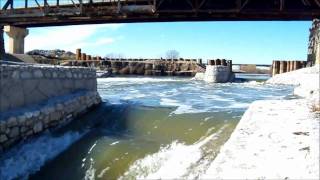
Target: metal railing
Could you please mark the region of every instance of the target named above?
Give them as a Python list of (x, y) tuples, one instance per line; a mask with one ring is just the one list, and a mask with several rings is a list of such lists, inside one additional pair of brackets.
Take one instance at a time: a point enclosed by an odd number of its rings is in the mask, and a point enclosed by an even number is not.
[(27, 8), (38, 7), (53, 6), (68, 5), (83, 4), (98, 3), (109, 2), (113, 3), (112, 2), (118, 3), (116, 2), (125, 2), (129, 0), (0, 0), (0, 10), (15, 9)]

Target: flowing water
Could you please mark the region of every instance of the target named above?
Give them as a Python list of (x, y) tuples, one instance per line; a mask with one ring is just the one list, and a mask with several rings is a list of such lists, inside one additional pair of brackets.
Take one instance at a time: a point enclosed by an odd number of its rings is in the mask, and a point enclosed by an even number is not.
[(218, 152), (221, 145), (227, 140), (243, 114), (251, 102), (262, 99), (279, 99), (283, 98), (292, 92), (292, 87), (282, 86), (271, 86), (253, 82), (245, 83), (210, 84), (198, 81), (193, 81), (187, 78), (161, 78), (139, 77), (119, 77), (113, 78), (98, 79), (98, 89), (103, 101), (102, 105), (91, 112), (63, 127), (43, 134), (15, 147), (0, 157), (0, 179), (26, 178), (35, 179), (127, 179), (146, 178), (150, 179), (161, 178), (196, 178), (199, 174), (204, 173)]

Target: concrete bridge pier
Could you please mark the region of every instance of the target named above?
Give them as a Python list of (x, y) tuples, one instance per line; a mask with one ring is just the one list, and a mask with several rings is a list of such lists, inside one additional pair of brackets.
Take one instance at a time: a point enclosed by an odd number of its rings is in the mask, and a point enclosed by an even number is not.
[(14, 54), (23, 54), (24, 52), (24, 38), (29, 34), (28, 29), (24, 28), (17, 27), (13, 26), (6, 26), (4, 27), (4, 31), (9, 37), (9, 53)]

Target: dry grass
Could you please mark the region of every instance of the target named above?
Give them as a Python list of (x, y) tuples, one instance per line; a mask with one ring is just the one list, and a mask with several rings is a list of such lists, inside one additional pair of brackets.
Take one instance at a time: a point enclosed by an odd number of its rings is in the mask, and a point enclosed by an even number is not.
[(319, 103), (317, 104), (313, 104), (311, 107), (311, 111), (314, 112), (320, 113), (320, 104)]

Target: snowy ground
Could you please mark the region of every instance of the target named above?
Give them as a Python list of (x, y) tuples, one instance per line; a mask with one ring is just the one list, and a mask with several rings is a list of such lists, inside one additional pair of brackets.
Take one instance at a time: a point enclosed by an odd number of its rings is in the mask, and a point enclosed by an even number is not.
[(201, 179), (319, 179), (319, 114), (312, 112), (312, 106), (319, 106), (319, 65), (313, 67), (278, 75), (267, 81), (267, 83), (276, 84), (298, 85), (294, 93), (299, 96), (303, 97), (302, 99), (286, 100), (275, 100), (257, 101), (252, 104), (242, 118), (237, 127), (229, 139), (222, 148), (220, 152)]

